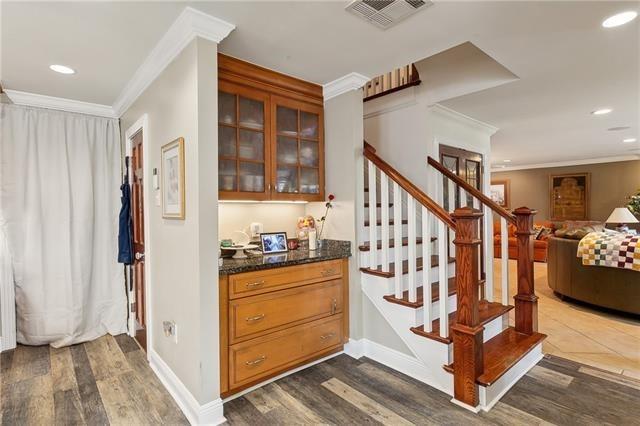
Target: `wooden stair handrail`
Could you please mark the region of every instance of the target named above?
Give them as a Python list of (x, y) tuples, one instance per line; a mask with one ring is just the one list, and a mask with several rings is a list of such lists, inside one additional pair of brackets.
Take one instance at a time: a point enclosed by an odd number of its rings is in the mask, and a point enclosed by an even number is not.
[(431, 157), (428, 157), (428, 164), (430, 165), (461, 187), (466, 191), (486, 205), (496, 213), (503, 217), (509, 222), (515, 225), (516, 224), (516, 220), (515, 216), (499, 205), (490, 198), (461, 178), (449, 170), (436, 160)]
[(456, 223), (446, 211), (420, 189), (402, 175), (394, 168), (378, 156), (374, 147), (364, 141), (364, 154), (365, 158), (372, 162), (383, 172), (422, 205), (434, 214), (452, 230), (456, 231)]

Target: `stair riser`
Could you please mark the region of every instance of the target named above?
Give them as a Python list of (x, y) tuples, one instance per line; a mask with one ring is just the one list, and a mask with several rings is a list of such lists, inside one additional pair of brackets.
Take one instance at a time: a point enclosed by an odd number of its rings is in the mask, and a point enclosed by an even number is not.
[[(430, 276), (428, 282), (431, 283), (435, 282), (439, 280), (439, 267), (431, 268)], [(447, 264), (447, 278), (455, 277), (455, 263)], [(418, 287), (422, 286), (426, 282), (423, 278), (424, 271), (416, 271), (416, 282), (419, 284)], [(409, 286), (409, 274), (402, 274), (402, 284), (403, 290), (407, 290)], [(386, 284), (387, 284), (391, 290), (395, 284), (394, 278), (389, 278), (381, 277), (379, 279), (388, 280)]]
[[(370, 251), (360, 251), (359, 249), (361, 264), (369, 266)], [(408, 259), (408, 246), (402, 246), (400, 250), (401, 250), (401, 259), (404, 260)], [(394, 261), (395, 252), (396, 248), (389, 248), (389, 253), (388, 257), (389, 261)], [(377, 259), (376, 263), (379, 265), (382, 264), (382, 256), (381, 249), (377, 249)], [(416, 244), (416, 253), (420, 258), (422, 255), (422, 244)], [(435, 254), (436, 252), (435, 242), (432, 243), (432, 254)]]
[[(381, 240), (382, 228), (381, 226), (376, 226), (376, 240)], [(402, 229), (402, 237), (407, 237), (408, 235), (408, 225), (401, 225)], [(394, 226), (389, 226), (389, 239), (394, 238)], [(365, 227), (365, 234), (366, 240), (368, 240), (369, 234), (369, 227)]]

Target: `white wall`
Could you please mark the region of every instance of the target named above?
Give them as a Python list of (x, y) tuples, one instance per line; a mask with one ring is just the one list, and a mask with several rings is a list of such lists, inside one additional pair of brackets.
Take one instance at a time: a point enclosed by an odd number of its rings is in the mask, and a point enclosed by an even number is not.
[[(147, 278), (151, 288), (148, 304), (153, 315), (150, 351), (157, 353), (201, 404), (211, 401), (219, 396), (219, 351), (217, 239), (217, 125), (210, 117), (217, 117), (217, 44), (201, 39), (195, 39), (173, 61), (121, 117), (121, 129), (126, 130), (144, 114), (148, 114), (148, 131), (146, 135), (145, 160), (149, 162), (148, 172), (156, 167), (160, 170), (161, 146), (183, 136), (185, 143), (186, 220), (162, 219), (161, 207), (155, 205), (155, 193), (145, 198), (145, 206), (149, 214), (149, 233), (145, 239), (151, 273)], [(163, 335), (162, 320), (176, 321), (178, 342)], [(150, 172), (143, 177), (147, 185), (152, 181)]]

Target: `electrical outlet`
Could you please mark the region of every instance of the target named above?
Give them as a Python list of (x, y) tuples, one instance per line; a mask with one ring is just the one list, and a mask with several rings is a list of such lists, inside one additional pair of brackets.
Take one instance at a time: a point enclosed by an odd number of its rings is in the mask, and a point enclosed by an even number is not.
[(178, 342), (177, 329), (177, 325), (172, 321), (163, 321), (163, 327), (164, 333), (166, 337), (173, 337), (174, 342), (176, 343)]

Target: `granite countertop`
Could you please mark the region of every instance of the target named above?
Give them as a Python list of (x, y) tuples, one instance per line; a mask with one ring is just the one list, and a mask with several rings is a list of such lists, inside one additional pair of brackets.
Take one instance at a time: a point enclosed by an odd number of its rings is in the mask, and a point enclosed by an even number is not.
[(223, 259), (223, 264), (219, 269), (219, 274), (226, 275), (289, 266), (350, 257), (351, 255), (351, 244), (349, 241), (333, 240), (325, 240), (325, 246), (315, 251), (310, 251), (307, 249), (299, 248), (295, 250), (291, 250), (287, 253), (275, 254), (265, 256), (261, 255), (252, 255), (248, 253), (248, 259), (235, 259), (227, 258)]

